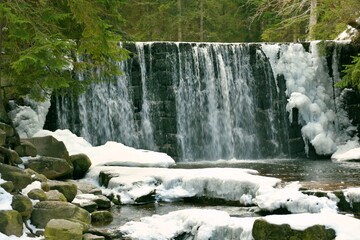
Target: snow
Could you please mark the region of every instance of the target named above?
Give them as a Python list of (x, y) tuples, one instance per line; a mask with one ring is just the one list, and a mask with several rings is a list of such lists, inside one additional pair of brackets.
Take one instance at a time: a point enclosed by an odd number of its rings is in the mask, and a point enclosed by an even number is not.
[(186, 169), (146, 168), (130, 167), (98, 167), (92, 169), (87, 176), (90, 180), (98, 177), (100, 170), (114, 177), (110, 181), (108, 187), (121, 196), (121, 200), (123, 204), (133, 203), (138, 198), (154, 191), (156, 192), (156, 199), (164, 201), (169, 201), (178, 200), (185, 197), (200, 197), (219, 198), (231, 201), (238, 201), (245, 205), (252, 203), (251, 200), (256, 196), (257, 192), (267, 192), (272, 191), (273, 187), (280, 183), (280, 179), (256, 175), (258, 171), (247, 169), (222, 168)]
[[(344, 145), (347, 141), (351, 140), (346, 131), (340, 130), (338, 126), (345, 128), (350, 126), (350, 120), (346, 117), (338, 118), (335, 113), (335, 106), (338, 99), (333, 100), (333, 96), (334, 92), (332, 86), (329, 82), (338, 81), (339, 74), (334, 72), (334, 79), (328, 75), (327, 65), (325, 57), (320, 56), (318, 46), (318, 42), (310, 42), (310, 48), (308, 52), (305, 49), (302, 44), (297, 43), (283, 44), (262, 44), (262, 49), (269, 60), (273, 70), (275, 79), (282, 74), (286, 80), (286, 95), (289, 97), (286, 109), (289, 113), (290, 122), (297, 121), (302, 127), (302, 134), (305, 144), (305, 150), (308, 154), (309, 148), (308, 143), (310, 142), (314, 147), (317, 154), (324, 155), (330, 155), (337, 151), (338, 146)], [(299, 109), (299, 119), (293, 119), (293, 108)], [(336, 114), (347, 116), (340, 109)], [(336, 50), (335, 52), (333, 58), (336, 58)]]
[(295, 182), (291, 183), (283, 188), (275, 189), (274, 190), (264, 194), (261, 194), (254, 199), (254, 201), (260, 208), (264, 210), (273, 211), (281, 208), (286, 209), (292, 213), (313, 213), (328, 212), (332, 212), (336, 213), (337, 211), (336, 201), (333, 200), (326, 197), (322, 197), (310, 196), (303, 193), (299, 191), (300, 185)]
[(251, 231), (254, 219), (244, 218), (231, 218), (226, 212), (215, 210), (187, 209), (185, 210), (175, 211), (165, 215), (155, 215), (143, 218), (138, 222), (129, 222), (120, 228), (121, 232), (125, 233), (125, 237), (129, 237), (135, 240), (155, 239), (160, 240), (171, 239), (182, 234), (190, 234), (196, 236), (192, 239), (204, 240), (211, 239), (251, 239)]
[(12, 121), (16, 130), (20, 137), (26, 138), (32, 136), (41, 129), (42, 131), (46, 118), (46, 116), (50, 107), (50, 98), (48, 98), (43, 102), (36, 102), (33, 100), (26, 98), (24, 106), (17, 105), (14, 101), (10, 101), (9, 104), (11, 110), (8, 114)]
[[(250, 217), (244, 218), (237, 218), (229, 216), (226, 212), (215, 210), (188, 209), (186, 210), (175, 211), (164, 215), (154, 215), (150, 217), (145, 217), (137, 221), (131, 221), (119, 228), (121, 232), (125, 234), (125, 236), (135, 240), (160, 239), (170, 239), (183, 234), (193, 235), (195, 239), (201, 240), (210, 239), (236, 239), (249, 240), (253, 239), (251, 231), (254, 221), (259, 218)], [(289, 224), (294, 229), (299, 230), (303, 230), (313, 225), (320, 224), (336, 230), (336, 240), (353, 240), (355, 236), (359, 236), (360, 232), (360, 221), (351, 217), (333, 213), (326, 212), (324, 213), (310, 214), (310, 213), (283, 215), (272, 215), (261, 218), (271, 223), (276, 224)]]
[(176, 164), (175, 162), (171, 157), (164, 153), (132, 148), (120, 143), (109, 141), (103, 145), (94, 147), (83, 138), (79, 137), (67, 130), (57, 130), (53, 132), (46, 130), (42, 130), (37, 132), (34, 136), (38, 137), (43, 136), (51, 135), (59, 141), (63, 141), (70, 155), (81, 153), (86, 154), (90, 159), (92, 163), (92, 166), (101, 165), (124, 166), (160, 167), (168, 167)]
[[(12, 209), (11, 205), (12, 199), (12, 195), (4, 190), (4, 189), (0, 187), (0, 210), (10, 210)], [(5, 182), (2, 178), (1, 180), (1, 173), (0, 176), (0, 184), (4, 183)]]

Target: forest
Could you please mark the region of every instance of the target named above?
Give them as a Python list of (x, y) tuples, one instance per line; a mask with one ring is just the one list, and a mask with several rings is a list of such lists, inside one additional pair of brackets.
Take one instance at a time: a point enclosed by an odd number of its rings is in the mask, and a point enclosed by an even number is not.
[(122, 29), (129, 39), (139, 41), (153, 41), (157, 40), (178, 41), (233, 42), (252, 42), (265, 41), (276, 42), (333, 39), (346, 28), (346, 25), (355, 20), (359, 15), (360, 1), (356, 0), (221, 0), (174, 0), (170, 1), (158, 0), (151, 1), (141, 0), (128, 0), (123, 2), (120, 10), (124, 20)]
[[(42, 100), (43, 96), (53, 91), (60, 91), (81, 93), (89, 83), (100, 80), (94, 71), (100, 68), (110, 76), (119, 74), (115, 62), (128, 58), (127, 50), (119, 48), (119, 41), (177, 41), (200, 42), (291, 42), (333, 39), (346, 28), (347, 24), (356, 24), (355, 20), (359, 18), (360, 0), (192, 0), (28, 0), (0, 0), (0, 86), (7, 88), (6, 95), (30, 94), (35, 99)], [(347, 68), (348, 73), (343, 86), (357, 86), (359, 81), (358, 70), (360, 66), (359, 56), (355, 57), (353, 66)], [(87, 73), (87, 80), (77, 81), (77, 72)], [(7, 98), (12, 96), (2, 96), (0, 99)]]

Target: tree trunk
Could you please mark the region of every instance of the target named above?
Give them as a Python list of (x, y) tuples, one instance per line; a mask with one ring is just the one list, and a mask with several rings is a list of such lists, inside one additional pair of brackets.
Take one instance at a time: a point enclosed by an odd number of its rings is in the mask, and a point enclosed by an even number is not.
[(177, 0), (178, 16), (178, 40), (179, 42), (182, 41), (182, 4), (181, 0)]
[(204, 0), (200, 0), (200, 41), (203, 42), (204, 40)]
[(308, 40), (315, 40), (315, 26), (317, 23), (317, 0), (309, 0), (311, 1), (310, 14), (309, 25), (309, 29)]

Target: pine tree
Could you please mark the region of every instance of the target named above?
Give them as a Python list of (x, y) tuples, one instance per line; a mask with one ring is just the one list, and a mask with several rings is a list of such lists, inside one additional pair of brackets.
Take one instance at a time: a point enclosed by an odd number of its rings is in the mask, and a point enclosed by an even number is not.
[[(33, 98), (42, 100), (44, 94), (59, 90), (70, 90), (76, 92), (82, 92), (88, 83), (98, 80), (94, 70), (100, 68), (109, 74), (117, 74), (118, 72), (115, 62), (127, 58), (127, 52), (119, 47), (119, 42), (121, 38), (121, 31), (119, 27), (122, 20), (118, 10), (118, 0), (59, 0), (55, 1), (45, 0), (1, 0), (0, 5), (0, 47), (1, 51), (0, 72), (0, 85), (9, 87), (18, 94), (30, 94)], [(86, 71), (89, 78), (84, 81), (77, 81), (75, 77), (77, 71)]]

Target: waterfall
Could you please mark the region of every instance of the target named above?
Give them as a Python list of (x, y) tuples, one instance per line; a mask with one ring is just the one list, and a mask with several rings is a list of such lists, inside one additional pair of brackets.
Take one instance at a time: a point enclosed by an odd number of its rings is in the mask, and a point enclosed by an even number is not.
[[(314, 139), (320, 132), (311, 131), (322, 129), (325, 135), (319, 141), (335, 142), (330, 148), (336, 146), (338, 140), (332, 138), (336, 133), (332, 125), (338, 122), (332, 117), (336, 109), (333, 99), (333, 87), (331, 82), (339, 75), (335, 54), (331, 66), (327, 64), (326, 59), (317, 53), (315, 44), (310, 44), (309, 51), (301, 44), (255, 44), (193, 43), (150, 42), (146, 43), (127, 43), (122, 45), (133, 53), (129, 60), (118, 64), (123, 74), (115, 79), (92, 85), (87, 92), (77, 99), (56, 97), (56, 110), (57, 128), (67, 128), (82, 136), (94, 145), (104, 144), (107, 140), (117, 141), (133, 147), (163, 151), (181, 161), (228, 159), (291, 157), (294, 149), (299, 147), (292, 132), (293, 108), (299, 108), (301, 125), (306, 126), (312, 123), (312, 126), (301, 130), (303, 139), (316, 145)], [(304, 110), (293, 100), (297, 95), (309, 100), (308, 109)]]

